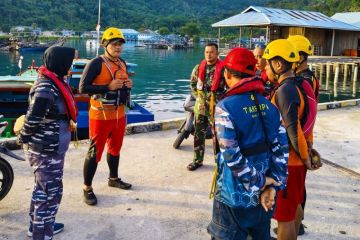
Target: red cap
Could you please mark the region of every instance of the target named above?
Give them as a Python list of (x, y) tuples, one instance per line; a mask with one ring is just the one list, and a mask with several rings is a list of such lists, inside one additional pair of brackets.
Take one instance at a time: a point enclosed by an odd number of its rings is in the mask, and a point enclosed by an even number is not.
[(245, 48), (234, 48), (229, 52), (225, 58), (224, 62), (224, 66), (230, 69), (235, 71), (252, 75), (256, 75), (256, 65), (257, 61), (254, 56), (252, 52)]

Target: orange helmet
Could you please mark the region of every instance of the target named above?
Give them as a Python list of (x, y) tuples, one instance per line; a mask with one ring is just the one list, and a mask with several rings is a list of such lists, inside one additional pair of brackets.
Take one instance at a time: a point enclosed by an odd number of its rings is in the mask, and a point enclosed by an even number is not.
[(224, 66), (230, 69), (238, 72), (245, 73), (251, 75), (255, 75), (256, 73), (256, 65), (257, 61), (254, 56), (252, 52), (245, 48), (233, 48), (227, 55), (224, 61)]

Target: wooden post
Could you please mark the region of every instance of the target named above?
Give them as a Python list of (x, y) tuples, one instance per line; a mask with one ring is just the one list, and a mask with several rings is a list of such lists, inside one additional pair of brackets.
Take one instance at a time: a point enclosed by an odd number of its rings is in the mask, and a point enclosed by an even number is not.
[(339, 64), (335, 64), (334, 67), (335, 67), (335, 71), (334, 84), (334, 89), (333, 87), (334, 94), (334, 98), (337, 98), (338, 94), (337, 93), (337, 89), (339, 74), (340, 69)]
[(218, 33), (218, 47), (220, 50), (220, 45), (221, 31), (219, 26)]
[(241, 47), (241, 41), (242, 33), (242, 29), (240, 26), (239, 31), (239, 45), (237, 46)]
[(319, 82), (320, 88), (322, 83), (323, 77), (324, 66), (321, 62), (320, 64), (320, 69), (319, 78)]
[(348, 75), (348, 64), (345, 63), (344, 66), (344, 75), (343, 86), (343, 90), (347, 89), (346, 88), (346, 84)]
[(253, 29), (251, 26), (250, 31), (250, 38), (249, 49), (252, 49), (252, 37), (253, 33)]
[(335, 34), (335, 29), (333, 29), (332, 39), (331, 50), (331, 56), (333, 56), (334, 48)]
[(241, 46), (241, 39), (242, 35), (241, 37), (242, 32), (242, 28), (240, 26), (240, 37), (239, 35), (240, 41), (240, 48)]
[(355, 97), (356, 95), (356, 85), (358, 73), (358, 66), (357, 64), (353, 66), (355, 66), (354, 72), (353, 85), (353, 92), (352, 96)]
[(355, 63), (351, 63), (352, 66), (351, 71), (351, 78), (353, 78), (355, 70)]
[(330, 72), (331, 64), (332, 63), (328, 62), (326, 64), (326, 79), (325, 90), (327, 91), (329, 88)]

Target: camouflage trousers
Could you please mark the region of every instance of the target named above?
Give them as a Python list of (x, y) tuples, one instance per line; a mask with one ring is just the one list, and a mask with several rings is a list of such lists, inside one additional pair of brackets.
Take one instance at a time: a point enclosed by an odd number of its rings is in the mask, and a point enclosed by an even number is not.
[(31, 219), (31, 223), (33, 227), (33, 239), (53, 239), (53, 226), (55, 221), (55, 217), (61, 202), (63, 191), (63, 184), (62, 182), (65, 154), (57, 155), (37, 155), (29, 153), (27, 157), (34, 170), (35, 180), (34, 189), (32, 195), (29, 214)]
[(200, 163), (202, 163), (204, 158), (205, 144), (206, 134), (208, 126), (211, 124), (208, 116), (197, 114), (195, 114), (195, 122), (194, 143), (194, 155), (193, 162)]

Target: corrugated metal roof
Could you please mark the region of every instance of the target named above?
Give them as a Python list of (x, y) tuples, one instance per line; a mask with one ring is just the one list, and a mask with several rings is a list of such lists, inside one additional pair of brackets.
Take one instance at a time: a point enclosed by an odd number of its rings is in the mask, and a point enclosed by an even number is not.
[(338, 20), (355, 26), (360, 28), (360, 12), (346, 12), (344, 13), (337, 13), (330, 18), (332, 18), (336, 20)]
[(229, 27), (252, 26), (268, 26), (270, 25), (283, 26), (306, 27), (311, 28), (334, 29), (341, 30), (360, 31), (360, 28), (331, 18), (319, 12), (306, 11), (296, 10), (280, 9), (254, 6), (250, 6), (241, 13), (216, 23), (212, 24), (212, 27)]
[(139, 34), (139, 32), (133, 29), (121, 29), (121, 31), (125, 34)]
[(269, 25), (271, 24), (270, 20), (266, 15), (266, 14), (259, 12), (251, 12), (247, 13), (242, 13), (231, 17), (221, 21), (211, 25), (213, 26), (211, 27), (220, 27), (249, 26), (256, 26)]

